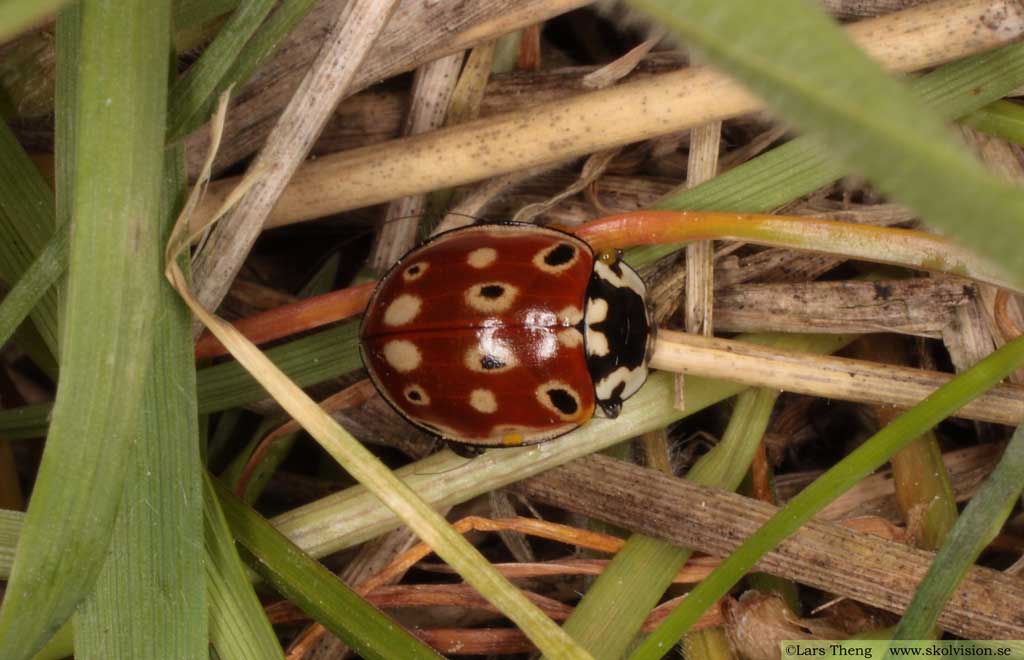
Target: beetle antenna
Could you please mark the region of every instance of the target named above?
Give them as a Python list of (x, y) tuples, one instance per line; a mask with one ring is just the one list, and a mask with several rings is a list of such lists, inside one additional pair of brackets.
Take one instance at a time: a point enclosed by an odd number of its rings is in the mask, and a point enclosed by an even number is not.
[[(476, 224), (490, 224), (499, 222), (500, 220), (483, 216), (478, 216), (471, 214), (454, 211), (445, 211), (441, 216), (453, 215), (463, 217), (474, 220)], [(427, 215), (424, 213), (417, 213), (389, 218), (382, 224), (389, 224), (394, 222), (411, 218), (423, 218)]]

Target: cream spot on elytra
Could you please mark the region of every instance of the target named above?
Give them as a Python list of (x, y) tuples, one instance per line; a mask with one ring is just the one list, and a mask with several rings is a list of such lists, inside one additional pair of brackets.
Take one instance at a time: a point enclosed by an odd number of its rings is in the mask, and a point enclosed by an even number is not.
[(465, 291), (464, 298), (467, 305), (478, 312), (490, 314), (507, 311), (513, 304), (518, 294), (518, 288), (506, 282), (485, 282), (473, 286)]
[(476, 411), (487, 414), (494, 413), (497, 409), (497, 401), (492, 391), (484, 389), (475, 389), (471, 392), (470, 399), (470, 404)]
[(506, 345), (500, 342), (488, 339), (466, 351), (463, 358), (464, 365), (471, 371), (490, 374), (501, 373), (518, 366), (518, 362), (515, 356)]
[(413, 320), (419, 313), (422, 305), (422, 301), (419, 297), (408, 294), (402, 294), (396, 298), (390, 303), (385, 311), (383, 320), (384, 324), (391, 326), (398, 326), (406, 324)]
[(467, 264), (474, 268), (482, 269), (487, 267), (494, 263), (497, 257), (497, 251), (492, 248), (479, 248), (469, 253), (467, 257)]
[(420, 406), (425, 406), (429, 405), (431, 401), (429, 396), (421, 386), (414, 384), (405, 388), (403, 394), (408, 402)]
[(576, 420), (580, 413), (580, 398), (577, 392), (563, 381), (549, 381), (535, 388), (535, 396), (538, 402), (545, 408), (555, 413), (562, 419), (567, 421)]
[(385, 359), (390, 366), (400, 373), (404, 373), (412, 371), (419, 367), (422, 361), (422, 356), (419, 350), (412, 342), (405, 340), (393, 340), (385, 344), (382, 350)]
[(538, 269), (550, 274), (559, 274), (571, 268), (577, 260), (579, 255), (579, 249), (570, 243), (560, 242), (555, 245), (543, 249), (534, 256), (533, 263)]
[(404, 280), (407, 282), (411, 282), (420, 279), (427, 271), (429, 267), (429, 262), (422, 261), (410, 265), (404, 270), (402, 275)]

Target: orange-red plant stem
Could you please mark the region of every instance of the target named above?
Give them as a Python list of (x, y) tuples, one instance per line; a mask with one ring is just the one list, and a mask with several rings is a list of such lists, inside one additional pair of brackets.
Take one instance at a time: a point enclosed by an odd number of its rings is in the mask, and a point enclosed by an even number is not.
[(1019, 286), (997, 268), (945, 238), (917, 230), (883, 227), (812, 218), (743, 213), (695, 211), (662, 211), (652, 210), (626, 213), (606, 217), (578, 226), (574, 232), (598, 250), (617, 247), (662, 244), (712, 239), (732, 239), (763, 245), (830, 253), (850, 258), (947, 273), (975, 279), (1005, 288), (1020, 290)]
[[(253, 343), (260, 344), (342, 320), (360, 314), (365, 308), (376, 282), (372, 282), (305, 299), (266, 311), (234, 322), (235, 327)], [(196, 343), (196, 359), (201, 360), (225, 355), (227, 351), (211, 333), (205, 332)]]

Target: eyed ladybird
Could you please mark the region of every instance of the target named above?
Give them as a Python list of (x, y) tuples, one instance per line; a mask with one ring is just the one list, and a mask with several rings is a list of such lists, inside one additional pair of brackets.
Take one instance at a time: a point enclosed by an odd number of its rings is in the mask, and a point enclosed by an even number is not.
[(370, 300), (360, 331), (360, 352), (370, 378), (382, 396), (409, 422), (449, 441), (478, 447), (513, 446), (537, 443), (557, 437), (585, 423), (596, 412), (615, 418), (626, 400), (645, 382), (654, 329), (645, 301), (646, 289), (638, 274), (616, 256), (597, 258), (587, 242), (561, 231), (521, 223), (474, 225), (442, 233), (405, 255), (381, 280)]

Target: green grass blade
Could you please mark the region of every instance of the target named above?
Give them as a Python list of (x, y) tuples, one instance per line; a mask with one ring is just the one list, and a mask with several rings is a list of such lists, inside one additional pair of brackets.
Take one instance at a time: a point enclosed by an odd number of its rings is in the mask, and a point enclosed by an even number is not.
[(156, 230), (161, 195), (167, 71), (169, 50), (170, 12), (169, 2), (91, 0), (81, 4), (81, 57), (76, 111), (78, 128), (74, 174), (72, 243), (61, 376), (48, 440), (19, 543), (6, 598), (0, 611), (0, 638), (5, 642), (4, 657), (16, 660), (29, 657), (63, 624), (92, 587), (105, 559), (131, 454), (152, 336), (148, 322), (153, 316), (156, 280), (147, 276), (156, 262), (160, 237)]
[[(18, 281), (44, 249), (54, 230), (54, 200), (52, 191), (4, 122), (0, 122), (0, 278), (12, 284)], [(41, 303), (32, 310), (31, 318), (51, 355), (45, 357), (31, 356), (39, 363), (52, 362), (57, 353), (58, 341), (57, 300), (55, 292), (46, 292)]]
[[(849, 173), (852, 169), (838, 159), (815, 138), (808, 136), (798, 138), (692, 189), (681, 188), (655, 204), (655, 208), (726, 210), (765, 212), (819, 188)], [(954, 120), (1000, 98), (1024, 81), (1024, 44), (1015, 44), (947, 65), (910, 83), (912, 91), (943, 119)], [(629, 262), (637, 264), (647, 263), (679, 248), (675, 244), (630, 250)], [(972, 207), (971, 219), (984, 210)], [(887, 148), (879, 153), (887, 154)]]
[[(299, 431), (275, 439), (266, 450), (264, 455), (250, 477), (241, 499), (252, 506), (276, 468), (289, 454), (294, 443), (301, 436)], [(264, 417), (250, 437), (248, 441), (220, 474), (221, 481), (231, 487), (232, 491), (237, 493), (238, 483), (256, 448), (267, 435), (289, 420), (286, 416), (278, 414)]]
[[(251, 475), (242, 498), (248, 505), (254, 503), (279, 466), (289, 455), (292, 447), (300, 434), (294, 433), (276, 439), (271, 444)], [(255, 449), (266, 435), (287, 421), (287, 416), (276, 414), (264, 418), (245, 446), (239, 451), (221, 474), (222, 481), (231, 486), (233, 491), (237, 489), (237, 484)], [(325, 261), (298, 293), (300, 299), (328, 292), (336, 280), (339, 262), (339, 257), (335, 255)], [(218, 433), (221, 427), (219, 423)]]
[(61, 627), (38, 653), (34, 655), (32, 660), (62, 660), (73, 655), (74, 651), (74, 617)]
[(4, 344), (57, 281), (66, 269), (70, 238), (68, 230), (58, 232), (46, 245), (43, 251), (24, 273), (0, 304), (0, 345)]
[(221, 28), (213, 42), (205, 48), (201, 57), (171, 87), (168, 106), (168, 134), (172, 141), (187, 133), (190, 129), (208, 119), (209, 113), (201, 114), (202, 109), (210, 110), (210, 100), (219, 96), (221, 91), (227, 87), (220, 83), (246, 43), (274, 7), (276, 0), (254, 0), (240, 5)]
[(14, 552), (24, 519), (24, 513), (0, 508), (0, 580), (5, 580), (9, 577), (14, 558)]
[[(349, 321), (332, 328), (265, 351), (266, 355), (293, 380), (302, 387), (308, 386), (359, 369), (362, 365), (357, 346), (358, 321)], [(266, 398), (267, 394), (263, 387), (236, 362), (228, 362), (199, 370), (198, 385), (200, 413), (211, 413)], [(0, 413), (0, 430), (2, 426), (3, 413)]]
[(253, 558), (252, 567), (282, 594), (343, 640), (363, 657), (385, 660), (389, 658), (439, 658), (435, 652), (360, 597), (319, 563), (304, 553), (221, 484), (214, 480), (213, 485), (232, 531), (238, 542)]
[(204, 521), (206, 556), (205, 566), (207, 590), (210, 609), (210, 642), (221, 660), (283, 660), (284, 653), (256, 595), (238, 553), (229, 527), (210, 479), (203, 470)]
[[(221, 92), (233, 84), (238, 85), (245, 82), (276, 48), (287, 34), (297, 25), (314, 4), (314, 0), (284, 0), (262, 26), (254, 22), (257, 3), (251, 3), (254, 11), (236, 12), (210, 48), (217, 47), (221, 56), (204, 64), (205, 54), (194, 74), (192, 68), (181, 82), (181, 93), (188, 93), (189, 97), (179, 104), (172, 105), (168, 134), (168, 140), (180, 139), (197, 128), (211, 116)], [(243, 13), (248, 15), (237, 20)], [(262, 0), (262, 4), (273, 4)], [(241, 40), (243, 34), (248, 41)], [(252, 35), (256, 27), (260, 29)], [(172, 89), (172, 99), (176, 92)]]
[[(647, 617), (693, 551), (639, 534), (634, 534), (590, 587), (565, 624), (566, 631), (598, 659), (617, 659), (623, 657)], [(720, 442), (691, 468), (686, 478), (702, 484), (735, 491), (746, 473), (768, 424), (778, 392), (757, 388), (740, 393), (726, 430)]]
[(931, 224), (957, 237), (962, 243), (1001, 264), (1020, 283), (1024, 283), (1024, 254), (1017, 247), (1024, 243), (1024, 192), (989, 174), (905, 85), (890, 77), (857, 48), (821, 8), (801, 0), (781, 0), (753, 5), (742, 0), (632, 0), (632, 4), (649, 14), (677, 36), (702, 50), (710, 62), (738, 79), (788, 120), (828, 146), (834, 158), (871, 180), (881, 190), (915, 209)]
[(0, 436), (6, 439), (11, 440), (34, 438), (40, 438), (46, 435), (51, 413), (54, 405), (47, 403), (32, 404), (11, 409), (0, 411)]
[(1019, 104), (1004, 100), (1000, 100), (976, 111), (967, 116), (963, 119), (964, 123), (982, 131), (1001, 138), (1019, 145), (1024, 145), (1024, 108)]
[(24, 30), (44, 21), (68, 0), (7, 0), (0, 4), (0, 43)]
[[(141, 410), (142, 421), (109, 554), (95, 589), (76, 615), (76, 658), (190, 658), (202, 656), (208, 649), (206, 587), (203, 571), (203, 546), (195, 540), (202, 536), (203, 520), (194, 357), (190, 312), (163, 276), (162, 258), (155, 259), (147, 275), (157, 283), (157, 312), (152, 348), (152, 365), (147, 376)], [(167, 151), (163, 219), (158, 232), (167, 236), (179, 211), (185, 186), (183, 149), (179, 147)]]
[(936, 391), (922, 402), (899, 417), (834, 466), (794, 498), (746, 541), (689, 594), (685, 602), (678, 608), (651, 634), (631, 657), (635, 660), (652, 660), (662, 657), (688, 630), (701, 614), (732, 587), (764, 555), (830, 502), (886, 462), (891, 455), (957, 410), (969, 401), (1004, 378), (1024, 361), (1024, 338), (1018, 338), (1004, 346)]
[(210, 21), (234, 10), (239, 4), (241, 0), (174, 0), (172, 13), (173, 27), (177, 30), (192, 28)]
[(1012, 510), (1024, 487), (1024, 425), (1015, 431), (999, 463), (957, 520), (920, 585), (893, 636), (894, 640), (925, 639), (936, 624), (938, 616), (961, 580), (985, 547), (996, 537)]
[(666, 589), (692, 554), (692, 550), (681, 548), (641, 534), (633, 534), (588, 589), (577, 607), (564, 625), (566, 631), (597, 660), (622, 658), (651, 610), (660, 600)]

